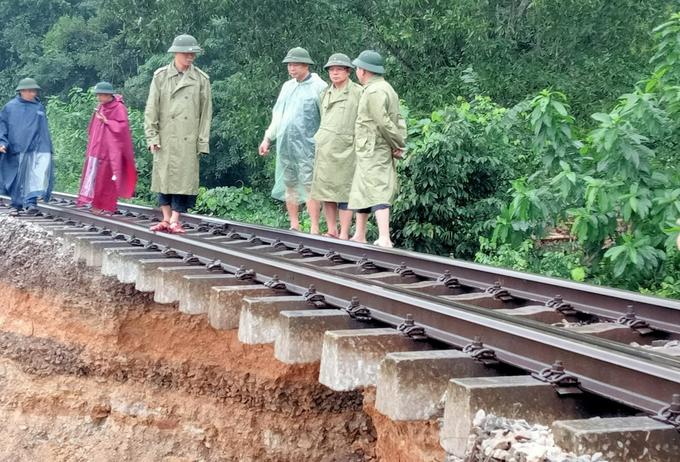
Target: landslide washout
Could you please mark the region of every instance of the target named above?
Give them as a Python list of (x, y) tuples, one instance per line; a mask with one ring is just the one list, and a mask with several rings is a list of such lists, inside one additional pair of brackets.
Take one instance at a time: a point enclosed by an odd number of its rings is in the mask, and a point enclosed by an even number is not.
[(335, 393), (317, 382), (319, 364), (287, 365), (275, 360), (272, 345), (244, 345), (238, 341), (236, 331), (217, 331), (208, 324), (206, 317), (181, 314), (174, 305), (156, 305), (151, 294), (137, 292), (133, 286), (99, 274), (99, 270), (72, 262), (72, 248), (33, 223), (0, 216), (0, 427), (0, 461), (165, 461), (169, 462), (210, 461), (266, 462), (283, 461), (360, 462), (394, 459), (376, 454), (377, 431), (365, 410), (363, 392)]

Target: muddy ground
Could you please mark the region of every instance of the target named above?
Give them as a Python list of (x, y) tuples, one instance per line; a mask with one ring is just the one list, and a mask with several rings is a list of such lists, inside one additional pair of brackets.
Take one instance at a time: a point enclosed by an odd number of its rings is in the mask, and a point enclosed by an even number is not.
[(436, 422), (394, 424), (373, 409), (374, 390), (340, 393), (332, 391), (317, 382), (319, 364), (287, 366), (274, 358), (272, 345), (244, 345), (237, 340), (237, 332), (212, 329), (205, 316), (182, 315), (175, 306), (154, 304), (152, 294), (138, 293), (133, 287), (72, 261), (72, 250), (43, 229), (25, 221), (0, 216), (0, 423), (0, 461), (78, 461), (155, 462), (224, 461), (247, 462), (289, 461), (350, 462), (440, 462), (443, 458)]

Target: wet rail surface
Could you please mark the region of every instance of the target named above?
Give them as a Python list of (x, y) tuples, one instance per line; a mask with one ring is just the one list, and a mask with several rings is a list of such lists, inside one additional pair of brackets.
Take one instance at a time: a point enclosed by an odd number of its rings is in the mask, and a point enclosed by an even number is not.
[(680, 302), (635, 293), (582, 284), (400, 250), (391, 250), (300, 233), (194, 215), (183, 216), (186, 235), (149, 232), (148, 227), (160, 219), (160, 210), (121, 203), (113, 218), (92, 215), (87, 209), (74, 207), (73, 196), (57, 194), (52, 202), (40, 205), (40, 215), (26, 219), (67, 226), (129, 244), (131, 249), (145, 248), (188, 265), (205, 266), (205, 272), (231, 274), (249, 284), (263, 284), (280, 293), (303, 295), (315, 309), (342, 309), (358, 320), (377, 321), (395, 326), (415, 341), (437, 340), (464, 351), (485, 364), (503, 363), (523, 369), (540, 379), (552, 383), (559, 393), (591, 392), (644, 411), (678, 426), (680, 383), (680, 359), (664, 353), (661, 348), (642, 348), (628, 344), (657, 345), (680, 337)]

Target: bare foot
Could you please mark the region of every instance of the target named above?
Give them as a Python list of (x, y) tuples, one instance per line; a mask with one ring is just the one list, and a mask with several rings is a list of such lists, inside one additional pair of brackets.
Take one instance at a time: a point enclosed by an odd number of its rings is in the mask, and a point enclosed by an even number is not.
[(393, 244), (389, 238), (380, 238), (374, 242), (374, 245), (386, 248), (393, 248)]
[(352, 242), (360, 243), (365, 244), (368, 242), (365, 239), (363, 240), (358, 239), (356, 236), (353, 237), (349, 239)]

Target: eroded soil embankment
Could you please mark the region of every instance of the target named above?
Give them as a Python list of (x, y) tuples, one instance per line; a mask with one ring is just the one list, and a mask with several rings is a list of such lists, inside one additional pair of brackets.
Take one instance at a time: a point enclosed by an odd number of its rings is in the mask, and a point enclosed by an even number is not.
[(151, 297), (71, 261), (70, 250), (33, 225), (0, 217), (0, 423), (0, 461), (194, 461), (198, 460), (251, 462), (282, 461), (364, 461), (373, 459), (376, 434), (370, 418), (362, 409), (362, 393), (334, 393), (318, 383), (318, 365), (289, 366), (274, 360), (272, 345), (251, 346), (239, 343), (235, 331), (218, 331), (211, 328), (204, 317), (179, 314), (175, 307), (154, 304)]

